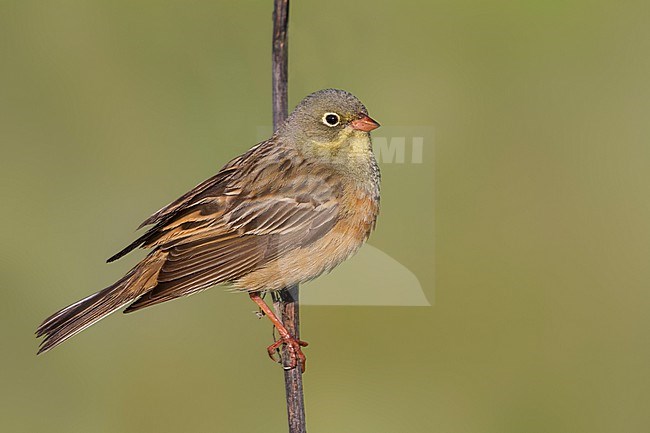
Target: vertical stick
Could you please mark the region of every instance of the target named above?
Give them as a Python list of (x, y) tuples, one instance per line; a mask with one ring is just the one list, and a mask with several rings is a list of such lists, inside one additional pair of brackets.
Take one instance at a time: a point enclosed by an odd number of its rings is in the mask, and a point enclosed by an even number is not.
[[(289, 0), (274, 0), (273, 26), (272, 68), (273, 104), (273, 119), (274, 129), (278, 128), (285, 120), (288, 114), (288, 55), (287, 32), (289, 12)], [(288, 422), (290, 433), (306, 433), (304, 399), (302, 381), (302, 370), (300, 365), (290, 370), (288, 364), (290, 359), (287, 348), (283, 347), (282, 354), (284, 372)], [(299, 339), (299, 294), (298, 285), (282, 289), (274, 299), (274, 307), (283, 324), (292, 336)]]
[(289, 0), (274, 0), (273, 23), (272, 69), (273, 103), (273, 121), (274, 129), (277, 129), (284, 121), (288, 114), (288, 53), (287, 32), (289, 13)]

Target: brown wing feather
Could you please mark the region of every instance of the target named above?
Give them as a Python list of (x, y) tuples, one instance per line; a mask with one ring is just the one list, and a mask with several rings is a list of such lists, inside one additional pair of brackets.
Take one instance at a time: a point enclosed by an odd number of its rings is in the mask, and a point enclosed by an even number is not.
[[(158, 276), (158, 285), (124, 310), (128, 312), (195, 293), (216, 284), (234, 281), (252, 271), (265, 266), (287, 252), (308, 245), (326, 234), (337, 221), (340, 213), (338, 196), (342, 193), (337, 183), (316, 171), (307, 176), (297, 176), (293, 169), (296, 159), (278, 159), (276, 154), (271, 161), (258, 156), (254, 163), (260, 164), (257, 171), (246, 167), (238, 170), (247, 174), (246, 182), (240, 184), (239, 179), (230, 179), (230, 183), (220, 187), (219, 191), (206, 189), (156, 225), (142, 245), (165, 251), (167, 259)], [(262, 177), (258, 176), (259, 169), (266, 174)]]
[(129, 312), (170, 300), (196, 293), (209, 287), (232, 279), (255, 268), (264, 257), (267, 252), (267, 248), (259, 243), (263, 241), (268, 243), (271, 239), (260, 239), (256, 237), (249, 237), (235, 242), (229, 242), (220, 238), (213, 239), (189, 249), (169, 249), (168, 259), (162, 268), (158, 276), (158, 284), (128, 307), (124, 312)]

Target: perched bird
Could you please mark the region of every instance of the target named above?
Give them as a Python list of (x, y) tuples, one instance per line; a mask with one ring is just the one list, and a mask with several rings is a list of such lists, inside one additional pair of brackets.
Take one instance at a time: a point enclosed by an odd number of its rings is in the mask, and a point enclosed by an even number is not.
[(325, 89), (306, 96), (270, 138), (229, 162), (215, 175), (149, 217), (138, 227), (151, 226), (144, 234), (108, 260), (113, 262), (138, 247), (151, 249), (149, 254), (116, 283), (53, 314), (38, 327), (37, 336), (43, 337), (38, 354), (47, 351), (125, 305), (125, 313), (202, 291), (216, 284), (227, 283), (237, 290), (246, 291), (278, 329), (281, 338), (268, 348), (270, 354), (283, 343), (288, 346), (292, 366), (305, 361), (301, 346), (307, 345), (290, 334), (260, 296), (265, 293), (310, 280), (330, 270), (355, 253), (367, 239), (374, 228), (379, 209), (380, 172), (372, 151), (370, 133), (380, 125), (368, 116), (366, 108), (355, 96), (342, 90)]

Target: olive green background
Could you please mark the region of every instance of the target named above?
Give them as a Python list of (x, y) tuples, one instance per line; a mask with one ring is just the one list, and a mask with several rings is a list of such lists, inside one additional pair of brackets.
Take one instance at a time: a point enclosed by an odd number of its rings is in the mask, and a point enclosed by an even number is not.
[[(290, 104), (312, 91), (333, 85), (356, 93), (385, 127), (429, 127), (436, 137), (425, 141), (423, 164), (383, 164), (382, 214), (371, 243), (415, 273), (433, 307), (304, 307), (302, 328), (309, 364), (305, 380), (309, 432), (633, 433), (650, 431), (650, 145), (650, 7), (647, 1), (467, 1), (417, 2), (292, 2), (290, 33)], [(264, 348), (272, 341), (270, 323), (256, 320), (246, 296), (216, 290), (126, 316), (116, 314), (44, 356), (36, 358), (35, 326), (48, 314), (114, 281), (143, 255), (142, 251), (108, 266), (103, 260), (133, 239), (133, 230), (145, 217), (213, 173), (229, 159), (254, 144), (258, 128), (270, 124), (270, 1), (20, 1), (0, 1), (0, 192), (0, 297), (0, 430), (8, 432), (285, 432), (282, 371), (267, 359)]]

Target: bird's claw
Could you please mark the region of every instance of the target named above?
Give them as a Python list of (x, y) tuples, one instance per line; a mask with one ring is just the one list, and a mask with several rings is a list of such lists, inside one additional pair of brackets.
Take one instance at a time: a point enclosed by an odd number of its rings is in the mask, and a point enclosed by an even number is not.
[(286, 337), (282, 337), (267, 348), (268, 356), (275, 362), (281, 363), (281, 358), (276, 359), (276, 354), (281, 346), (285, 344), (287, 345), (287, 351), (289, 355), (289, 364), (283, 367), (286, 370), (290, 370), (294, 368), (298, 365), (299, 360), (303, 374), (305, 372), (306, 362), (306, 358), (301, 349), (301, 347), (308, 346), (308, 343), (290, 336)]

